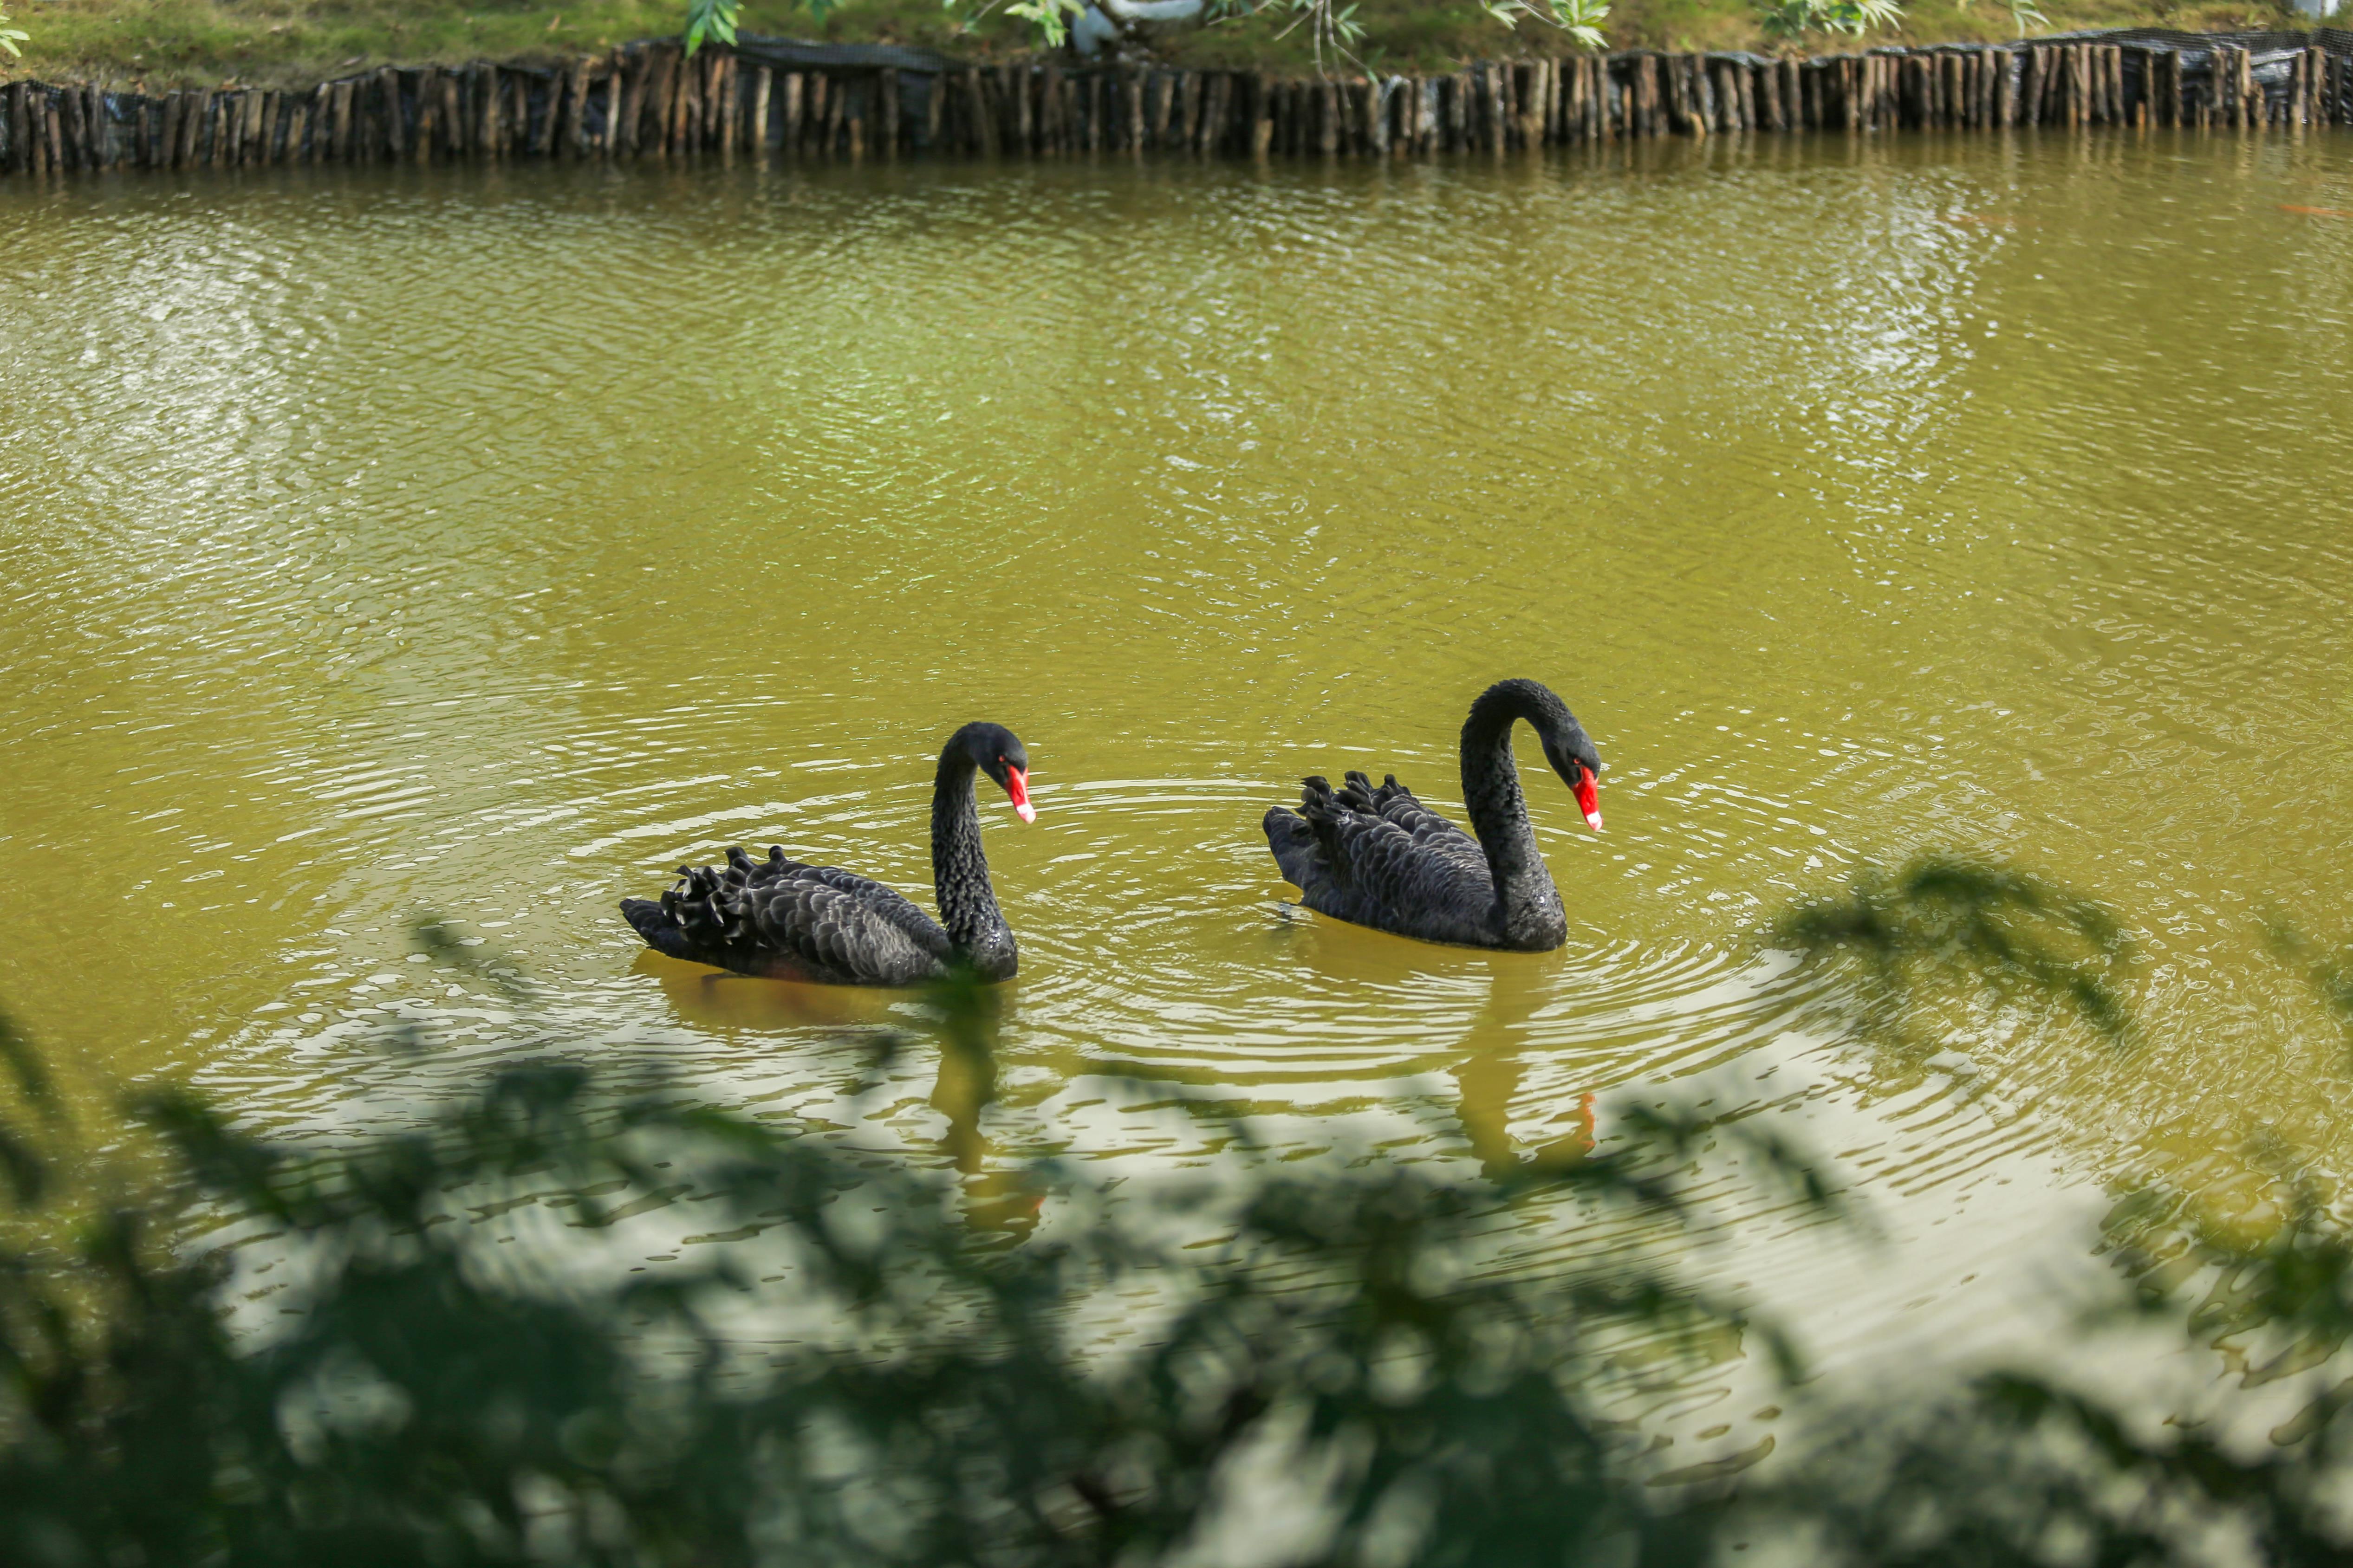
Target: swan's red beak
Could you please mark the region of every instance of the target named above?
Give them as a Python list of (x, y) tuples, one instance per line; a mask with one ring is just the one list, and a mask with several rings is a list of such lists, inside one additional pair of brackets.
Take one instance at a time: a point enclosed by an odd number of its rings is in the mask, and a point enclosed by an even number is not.
[(1580, 766), (1574, 790), (1576, 799), (1590, 828), (1599, 833), (1602, 829), (1603, 824), (1599, 804), (1598, 780), (1592, 770)]
[(1025, 823), (1035, 823), (1036, 810), (1029, 802), (1025, 770), (1008, 766), (1007, 790), (1014, 809)]

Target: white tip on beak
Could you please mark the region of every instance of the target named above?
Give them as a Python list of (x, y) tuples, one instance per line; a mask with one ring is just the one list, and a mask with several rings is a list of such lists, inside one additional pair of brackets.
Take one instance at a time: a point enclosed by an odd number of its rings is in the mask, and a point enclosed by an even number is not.
[(1025, 801), (1014, 806), (1017, 812), (1025, 824), (1034, 824), (1037, 815), (1034, 806)]
[(1590, 828), (1597, 832), (1601, 831), (1603, 826), (1602, 815), (1597, 810), (1584, 814)]

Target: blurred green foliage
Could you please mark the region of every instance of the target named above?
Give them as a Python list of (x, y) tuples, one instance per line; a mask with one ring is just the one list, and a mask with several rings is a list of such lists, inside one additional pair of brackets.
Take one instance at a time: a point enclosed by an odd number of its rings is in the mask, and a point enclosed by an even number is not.
[[(510, 1068), (406, 1132), (322, 1147), (253, 1135), (191, 1095), (153, 1093), (133, 1106), (174, 1173), (134, 1201), (99, 1178), (28, 1044), (0, 1027), (0, 1061), (14, 1089), (0, 1159), (13, 1215), (0, 1262), (0, 1562), (49, 1568), (187, 1564), (1121, 1564), (1176, 1563), (1250, 1509), (1283, 1511), (1303, 1563), (1363, 1565), (1732, 1563), (1755, 1547), (1820, 1563), (2156, 1563), (2347, 1561), (2344, 1342), (2353, 1325), (2353, 1247), (2312, 1201), (2263, 1237), (2232, 1237), (2159, 1194), (2120, 1205), (2109, 1237), (2141, 1314), (2173, 1314), (2187, 1344), (2276, 1342), (2247, 1383), (2311, 1380), (2298, 1414), (2251, 1453), (2219, 1430), (2152, 1425), (2085, 1391), (2013, 1373), (1866, 1407), (1808, 1407), (1809, 1438), (1744, 1475), (1665, 1487), (1623, 1412), (1647, 1375), (1628, 1338), (1700, 1358), (1734, 1342), (1793, 1380), (1801, 1370), (1773, 1328), (1679, 1273), (1667, 1243), (1689, 1229), (1705, 1155), (1734, 1146), (1741, 1170), (1805, 1205), (1837, 1208), (1826, 1176), (1747, 1122), (1628, 1110), (1599, 1151), (1472, 1179), (1377, 1157), (1249, 1164), (1243, 1180), (1136, 1191), (1037, 1159), (978, 1200), (975, 1158), (902, 1160), (699, 1108), (677, 1092), (625, 1091), (562, 1058)], [(2100, 967), (2125, 951), (2116, 923), (2083, 900), (2001, 868), (1941, 859), (1870, 877), (1788, 926), (1823, 963), (1859, 953), (1874, 987), (1988, 986), (2130, 1033), (2126, 1004)], [(760, 1259), (630, 1271), (606, 1244), (628, 1216), (690, 1188), (717, 1207)], [(976, 1114), (994, 1085), (986, 988), (949, 984), (933, 1042)], [(509, 1247), (471, 1220), (527, 1201), (553, 1218)], [(1554, 1262), (1506, 1266), (1509, 1239), (1535, 1227)], [(258, 1259), (294, 1282), (255, 1308)], [(2219, 1282), (2187, 1313), (2171, 1290), (2191, 1278)]]

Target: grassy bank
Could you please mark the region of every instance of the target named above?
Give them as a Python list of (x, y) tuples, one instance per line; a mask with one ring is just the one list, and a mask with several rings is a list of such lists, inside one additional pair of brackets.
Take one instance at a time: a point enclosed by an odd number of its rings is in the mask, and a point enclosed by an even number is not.
[[(23, 57), (0, 77), (104, 78), (128, 86), (309, 81), (368, 64), (568, 56), (679, 29), (685, 0), (13, 0), (16, 24), (31, 34)], [(1432, 71), (1453, 60), (1563, 50), (1559, 35), (1528, 24), (1510, 32), (1469, 0), (1361, 0), (1362, 58), (1376, 68)], [(926, 45), (976, 57), (1004, 57), (1029, 47), (1028, 25), (997, 16), (964, 27), (934, 0), (851, 0), (819, 22), (786, 0), (745, 0), (745, 30), (846, 42), (883, 40)], [(1763, 47), (1754, 10), (1742, 0), (1618, 0), (1605, 26), (1612, 48), (1733, 49)], [(2045, 0), (2051, 30), (2151, 24), (2195, 29), (2299, 26), (2285, 6), (2201, 0)], [(1165, 50), (1174, 63), (1305, 70), (1313, 65), (1304, 28), (1280, 38), (1288, 16), (1269, 14), (1171, 37)], [(1995, 0), (1925, 0), (1909, 10), (1901, 41), (1984, 41), (2013, 36), (2007, 9)]]

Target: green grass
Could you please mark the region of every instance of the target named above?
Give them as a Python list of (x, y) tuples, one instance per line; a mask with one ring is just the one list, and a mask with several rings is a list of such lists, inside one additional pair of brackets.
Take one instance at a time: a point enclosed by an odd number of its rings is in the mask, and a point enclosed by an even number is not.
[[(375, 64), (574, 57), (636, 38), (676, 33), (684, 0), (488, 0), (471, 5), (456, 0), (13, 0), (16, 24), (31, 34), (22, 61), (9, 62), (0, 78), (79, 79), (94, 75), (129, 86), (308, 82)], [(1525, 23), (1516, 33), (1500, 26), (1470, 0), (1361, 0), (1362, 58), (1374, 68), (1429, 71), (1465, 59), (1561, 51), (1559, 35)], [(976, 58), (1006, 58), (1029, 47), (1028, 27), (999, 16), (964, 27), (934, 0), (851, 0), (819, 23), (786, 0), (745, 0), (743, 25), (746, 31), (846, 41), (885, 40), (926, 45)], [(1618, 0), (1605, 26), (1613, 48), (1743, 49), (1763, 45), (1746, 0)], [(2299, 26), (2286, 6), (2217, 0), (2048, 0), (2052, 30), (2152, 24), (2194, 29)], [(1278, 39), (1284, 20), (1269, 15), (1174, 37), (1163, 51), (1172, 63), (1292, 70), (1313, 68), (1304, 28)], [(1995, 0), (1925, 0), (1911, 11), (1900, 41), (1988, 41), (2012, 36), (2008, 12)]]

